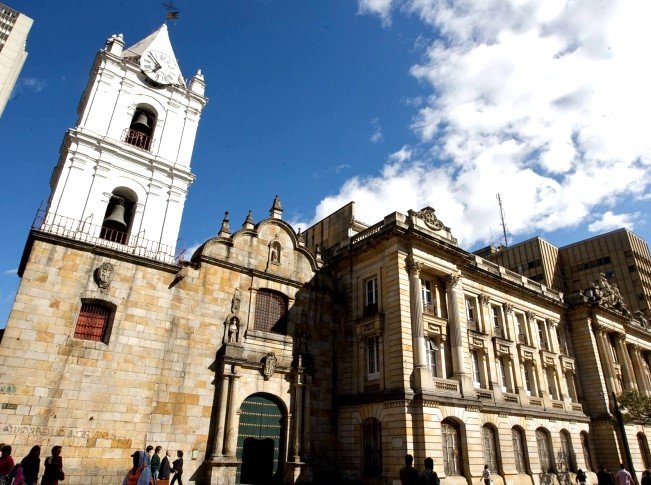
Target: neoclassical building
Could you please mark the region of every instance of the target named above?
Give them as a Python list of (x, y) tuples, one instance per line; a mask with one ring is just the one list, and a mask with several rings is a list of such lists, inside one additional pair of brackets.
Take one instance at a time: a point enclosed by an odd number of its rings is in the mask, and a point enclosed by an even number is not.
[(630, 388), (651, 396), (651, 333), (643, 316), (632, 315), (616, 289), (604, 276), (582, 291), (567, 295), (463, 249), (432, 208), (390, 214), (371, 226), (356, 219), (352, 202), (301, 233), (282, 220), (282, 203), (277, 196), (264, 220), (250, 215), (236, 228), (226, 214), (216, 235), (186, 257), (175, 252), (184, 202), (194, 177), (191, 171), (192, 149), (205, 98), (205, 82), (199, 70), (188, 82), (181, 75), (165, 26), (127, 49), (121, 35), (111, 36), (97, 55), (79, 107), (79, 120), (65, 135), (53, 177), (49, 204), (31, 229), (19, 269), (21, 282), (0, 347), (1, 437), (21, 457), (32, 445), (63, 446), (67, 484), (117, 483), (130, 466), (132, 452), (149, 444), (185, 451), (184, 481), (197, 484), (340, 483), (396, 484), (405, 453), (414, 454), (418, 466), (429, 456), (446, 485), (477, 482), (486, 463), (497, 485), (569, 483), (579, 468), (594, 472), (601, 463), (612, 468), (623, 461), (638, 471), (651, 464), (645, 425), (620, 423), (612, 396)]

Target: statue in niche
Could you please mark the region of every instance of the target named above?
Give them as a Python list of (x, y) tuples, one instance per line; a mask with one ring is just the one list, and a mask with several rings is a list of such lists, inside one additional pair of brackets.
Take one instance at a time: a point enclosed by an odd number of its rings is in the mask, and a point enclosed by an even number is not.
[(104, 263), (95, 270), (94, 274), (94, 278), (96, 283), (101, 290), (107, 290), (113, 278), (114, 274), (114, 268), (112, 264), (108, 263)]
[(279, 242), (275, 240), (270, 244), (270, 263), (275, 264), (280, 264), (281, 250), (281, 246)]
[(238, 343), (240, 321), (238, 317), (233, 316), (230, 320), (228, 327), (228, 343)]
[(268, 380), (272, 377), (275, 372), (277, 362), (277, 358), (273, 352), (268, 352), (264, 360), (263, 370), (264, 380)]

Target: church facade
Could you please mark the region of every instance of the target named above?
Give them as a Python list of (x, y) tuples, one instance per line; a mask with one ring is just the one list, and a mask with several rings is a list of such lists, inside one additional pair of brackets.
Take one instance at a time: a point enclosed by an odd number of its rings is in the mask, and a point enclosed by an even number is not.
[(344, 483), (395, 484), (406, 453), (414, 454), (417, 466), (430, 456), (440, 477), (448, 484), (473, 483), (488, 464), (495, 484), (515, 485), (571, 482), (579, 468), (593, 473), (601, 463), (612, 468), (623, 461), (638, 471), (651, 465), (646, 426), (619, 423), (612, 396), (629, 389), (651, 396), (651, 333), (644, 318), (634, 318), (607, 280), (598, 280), (587, 290), (569, 296), (459, 248), (452, 232), (429, 207), (403, 214), (394, 212), (372, 226), (356, 220), (352, 202), (300, 234), (282, 219), (281, 199), (274, 198), (267, 218), (256, 221), (251, 213), (236, 229), (226, 213), (219, 232), (185, 261), (174, 253), (185, 199), (194, 177), (190, 165), (195, 136), (206, 98), (202, 72), (184, 81), (165, 27), (127, 49), (121, 35), (112, 36), (97, 56), (80, 103), (78, 124), (66, 133), (53, 177), (49, 203), (30, 232), (19, 270), (21, 282), (0, 347), (2, 440), (20, 457), (33, 445), (62, 445), (67, 484), (117, 483), (131, 466), (130, 454), (150, 444), (185, 452), (184, 481), (197, 484)]

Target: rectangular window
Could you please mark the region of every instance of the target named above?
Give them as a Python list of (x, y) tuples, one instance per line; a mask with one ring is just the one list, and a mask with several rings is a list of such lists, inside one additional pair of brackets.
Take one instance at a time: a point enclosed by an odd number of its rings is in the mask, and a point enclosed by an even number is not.
[(494, 334), (499, 337), (504, 337), (503, 332), (501, 321), (502, 320), (501, 315), (501, 311), (499, 307), (493, 304), (491, 307), (493, 323), (494, 330)]
[(379, 378), (379, 336), (368, 338), (367, 343), (367, 375), (369, 379), (375, 379)]
[(548, 385), (548, 392), (552, 399), (557, 400), (558, 396), (556, 392), (555, 373), (551, 367), (547, 367), (549, 368), (546, 368), (546, 374)]
[(471, 351), (472, 374), (474, 387), (477, 388), (482, 388), (481, 381), (481, 376), (478, 353), (475, 351)]
[(500, 380), (500, 384), (503, 392), (507, 392), (508, 384), (507, 374), (506, 367), (505, 358), (503, 357), (499, 357), (498, 359), (498, 363)]
[(98, 341), (108, 343), (108, 333), (111, 314), (111, 309), (107, 306), (97, 302), (83, 302), (76, 324), (74, 336), (76, 338), (94, 341)]
[(377, 303), (377, 278), (373, 278), (366, 280), (365, 285), (366, 294), (365, 295), (365, 304), (367, 305)]
[(535, 395), (533, 387), (533, 381), (532, 368), (530, 363), (525, 363), (524, 367), (525, 387), (528, 396)]
[(426, 339), (426, 352), (427, 366), (431, 372), (434, 377), (438, 377), (437, 360), (437, 355), (438, 349), (437, 349), (435, 341), (431, 339)]
[(537, 324), (538, 333), (539, 347), (542, 349), (549, 350), (548, 347), (542, 322), (539, 321), (535, 323)]
[(465, 301), (466, 303), (466, 315), (468, 320), (473, 322), (476, 321), (475, 318), (475, 310), (474, 303), (472, 299), (467, 297)]
[(520, 313), (516, 313), (516, 323), (518, 335), (517, 338), (519, 343), (528, 344), (526, 328), (525, 316)]
[(424, 312), (431, 315), (436, 315), (436, 309), (434, 303), (432, 291), (432, 285), (429, 280), (421, 279), (421, 287), (423, 310)]

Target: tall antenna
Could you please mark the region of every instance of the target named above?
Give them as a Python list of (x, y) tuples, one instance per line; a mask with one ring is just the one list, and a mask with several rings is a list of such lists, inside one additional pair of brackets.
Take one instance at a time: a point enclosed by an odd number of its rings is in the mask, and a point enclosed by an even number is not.
[(496, 197), (498, 201), (500, 214), (501, 223), (503, 231), (504, 241), (504, 245), (507, 249), (508, 247), (507, 229), (504, 214), (503, 207), (501, 199), (499, 192), (496, 196)]

